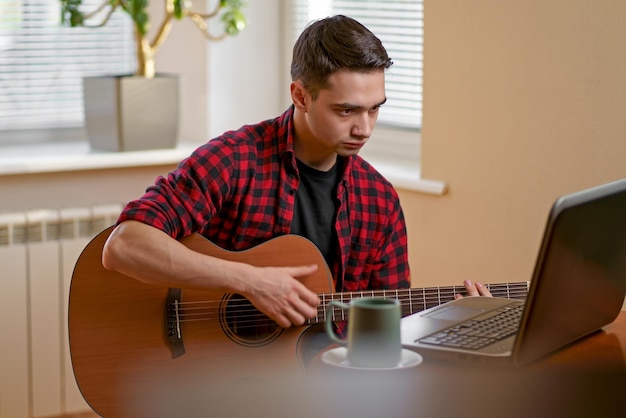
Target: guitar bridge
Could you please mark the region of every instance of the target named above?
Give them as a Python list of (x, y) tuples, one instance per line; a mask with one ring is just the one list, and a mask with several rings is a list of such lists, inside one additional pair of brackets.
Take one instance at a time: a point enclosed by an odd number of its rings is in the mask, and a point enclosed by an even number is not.
[(164, 328), (166, 340), (172, 353), (172, 358), (176, 358), (182, 356), (185, 352), (184, 344), (183, 342), (180, 318), (180, 304), (182, 292), (182, 289), (178, 288), (170, 288), (167, 295), (164, 312)]

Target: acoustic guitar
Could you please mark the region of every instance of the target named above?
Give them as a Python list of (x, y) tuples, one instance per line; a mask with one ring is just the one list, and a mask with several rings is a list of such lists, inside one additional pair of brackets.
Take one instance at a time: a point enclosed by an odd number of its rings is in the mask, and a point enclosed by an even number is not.
[[(88, 244), (77, 261), (71, 281), (69, 301), (69, 344), (74, 374), (83, 397), (96, 412), (105, 417), (140, 416), (159, 400), (169, 397), (185, 398), (180, 392), (182, 387), (207, 388), (243, 381), (271, 379), (276, 376), (305, 370), (307, 363), (307, 342), (314, 337), (324, 322), (345, 320), (343, 310), (334, 311), (331, 318), (326, 318), (326, 307), (332, 299), (347, 302), (353, 298), (367, 296), (396, 298), (401, 302), (403, 317), (454, 299), (454, 294), (464, 292), (463, 286), (421, 288), (334, 293), (331, 273), (316, 245), (305, 238), (294, 235), (281, 236), (246, 251), (236, 252), (226, 251), (197, 234), (181, 239), (182, 244), (195, 251), (224, 259), (244, 262), (258, 266), (286, 266), (318, 264), (318, 271), (301, 281), (320, 296), (321, 303), (315, 316), (303, 327), (281, 328), (240, 295), (213, 291), (170, 289), (146, 284), (124, 275), (104, 269), (101, 260), (103, 246), (113, 227), (103, 231)], [(527, 282), (488, 285), (494, 297), (525, 298), (528, 288)]]

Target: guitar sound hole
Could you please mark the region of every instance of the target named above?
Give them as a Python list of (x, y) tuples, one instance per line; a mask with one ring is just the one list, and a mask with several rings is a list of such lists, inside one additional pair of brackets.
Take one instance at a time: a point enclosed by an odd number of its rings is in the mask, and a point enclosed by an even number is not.
[(220, 323), (226, 335), (232, 340), (242, 345), (251, 346), (259, 346), (267, 344), (273, 341), (282, 333), (282, 329), (272, 320), (253, 306), (247, 299), (238, 294), (224, 295), (220, 309)]

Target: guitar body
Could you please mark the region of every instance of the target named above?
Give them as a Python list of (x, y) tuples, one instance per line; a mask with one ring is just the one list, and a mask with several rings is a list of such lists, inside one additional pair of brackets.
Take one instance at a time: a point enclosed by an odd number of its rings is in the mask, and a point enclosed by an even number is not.
[[(169, 304), (175, 309), (167, 310), (170, 289), (145, 284), (127, 276), (104, 269), (101, 262), (102, 248), (112, 229), (108, 228), (98, 235), (84, 250), (76, 264), (70, 288), (69, 311), (69, 342), (74, 373), (83, 396), (94, 410), (104, 417), (151, 416), (149, 406), (165, 399), (179, 399), (181, 388), (200, 387), (206, 389), (260, 378), (267, 379), (303, 368), (300, 352), (300, 343), (308, 326), (282, 329), (270, 320), (249, 322), (245, 319), (250, 311), (257, 317), (261, 315), (246, 300), (236, 295), (184, 289), (179, 298)], [(182, 240), (187, 247), (206, 254), (260, 266), (283, 266), (305, 264), (319, 264), (317, 272), (302, 281), (308, 288), (319, 293), (332, 291), (332, 279), (323, 257), (311, 242), (301, 237), (290, 235), (274, 239), (250, 250), (241, 252), (227, 252), (197, 234)], [(168, 316), (172, 322), (168, 330)]]

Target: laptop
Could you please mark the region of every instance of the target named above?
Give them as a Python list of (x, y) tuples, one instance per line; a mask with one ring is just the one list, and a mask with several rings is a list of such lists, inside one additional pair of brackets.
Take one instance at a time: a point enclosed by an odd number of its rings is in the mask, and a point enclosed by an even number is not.
[(614, 321), (622, 308), (626, 294), (626, 178), (561, 197), (553, 205), (550, 211), (532, 277), (526, 301), (484, 297), (467, 297), (440, 305), (403, 318), (401, 324), (403, 347), (417, 352), (428, 358), (463, 360), (468, 362), (525, 365), (599, 330)]

